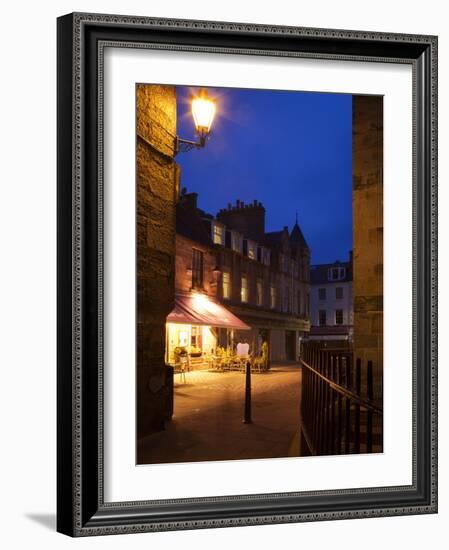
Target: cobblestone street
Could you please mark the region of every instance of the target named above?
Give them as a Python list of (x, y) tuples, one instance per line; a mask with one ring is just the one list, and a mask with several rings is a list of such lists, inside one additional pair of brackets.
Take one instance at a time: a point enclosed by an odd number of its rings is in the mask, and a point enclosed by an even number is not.
[(266, 373), (252, 374), (252, 424), (243, 424), (245, 375), (239, 372), (219, 372), (195, 371), (186, 373), (186, 380), (183, 384), (179, 375), (175, 375), (174, 414), (172, 421), (167, 423), (166, 430), (138, 440), (138, 463), (189, 462), (193, 461), (283, 457), (298, 454), (298, 448), (292, 445), (299, 428), (299, 414), (301, 371), (297, 365), (274, 366)]

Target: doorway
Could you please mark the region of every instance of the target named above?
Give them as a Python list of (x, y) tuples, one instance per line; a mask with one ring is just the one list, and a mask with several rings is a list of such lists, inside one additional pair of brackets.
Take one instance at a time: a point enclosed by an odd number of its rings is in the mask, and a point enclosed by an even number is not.
[(286, 341), (286, 359), (290, 361), (296, 361), (297, 357), (296, 356), (296, 331), (288, 330), (285, 331)]

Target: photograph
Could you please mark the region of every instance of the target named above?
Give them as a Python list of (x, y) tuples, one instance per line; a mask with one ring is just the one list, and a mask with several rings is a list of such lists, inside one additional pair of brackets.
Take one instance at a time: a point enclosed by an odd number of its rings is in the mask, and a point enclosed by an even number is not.
[(232, 88), (138, 82), (136, 89), (136, 454), (137, 465), (383, 453), (383, 96), (287, 90)]
[[(336, 19), (283, 16), (277, 8), (266, 18), (226, 21), (212, 4), (204, 11), (183, 5), (184, 14), (134, 15), (74, 12), (57, 18), (57, 531), (73, 537), (193, 530), (310, 522), (311, 542), (327, 523), (331, 545), (348, 519), (363, 519), (362, 536), (370, 520), (407, 516), (438, 515), (438, 279), (437, 275), (438, 107), (438, 38), (432, 21), (423, 14), (414, 29), (398, 10), (394, 19), (370, 11), (366, 26), (353, 17), (357, 10), (335, 11)], [(411, 542), (429, 542), (407, 530)], [(20, 258), (30, 259), (20, 246)]]

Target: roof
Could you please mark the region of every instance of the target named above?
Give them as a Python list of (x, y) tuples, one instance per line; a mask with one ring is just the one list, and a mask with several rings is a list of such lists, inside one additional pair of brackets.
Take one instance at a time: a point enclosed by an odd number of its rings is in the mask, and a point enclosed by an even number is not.
[[(316, 264), (310, 266), (310, 283), (313, 285), (318, 285), (338, 283), (349, 282), (353, 280), (352, 267), (351, 262), (341, 262), (337, 261), (337, 262), (325, 264)], [(335, 280), (329, 280), (328, 275), (328, 270), (334, 267), (346, 267), (345, 277), (343, 279)]]
[(197, 293), (190, 293), (184, 294), (178, 293), (175, 297), (175, 306), (171, 313), (167, 316), (167, 322), (181, 324), (202, 325), (232, 329), (243, 330), (250, 330), (249, 326), (228, 310), (222, 305), (214, 301), (205, 294)]
[(290, 240), (291, 238), (292, 243), (296, 244), (303, 248), (309, 248), (307, 243), (299, 226), (297, 222), (296, 222), (294, 226), (290, 235)]
[(181, 202), (176, 205), (176, 232), (191, 240), (202, 244), (206, 246), (212, 246), (212, 242), (210, 234), (206, 227), (205, 223), (202, 218), (199, 210), (187, 204)]
[(265, 244), (269, 246), (274, 246), (280, 244), (282, 241), (282, 237), (285, 231), (281, 230), (280, 231), (276, 231), (267, 233), (266, 232), (264, 236)]

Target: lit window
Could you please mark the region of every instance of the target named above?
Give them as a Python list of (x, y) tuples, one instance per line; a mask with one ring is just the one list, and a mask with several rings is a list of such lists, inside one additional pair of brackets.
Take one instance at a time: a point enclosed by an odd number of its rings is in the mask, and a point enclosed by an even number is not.
[(188, 332), (186, 331), (179, 331), (178, 336), (178, 345), (181, 347), (186, 347), (188, 344)]
[(201, 327), (199, 326), (192, 326), (191, 329), (191, 351), (195, 350), (196, 351), (201, 351), (202, 345), (202, 340)]
[(342, 325), (343, 323), (343, 310), (341, 309), (337, 309), (335, 312), (335, 323), (338, 325)]
[(319, 310), (319, 325), (322, 326), (326, 326), (327, 322), (326, 315), (326, 310)]
[(213, 240), (214, 244), (224, 245), (223, 244), (223, 238), (224, 232), (223, 227), (215, 223), (213, 225)]
[(343, 297), (343, 287), (336, 287), (335, 290), (335, 295), (336, 299), (342, 299)]
[(226, 299), (230, 299), (231, 297), (231, 286), (230, 273), (228, 272), (223, 272), (222, 276), (223, 294), (223, 298)]
[(242, 276), (241, 279), (241, 301), (245, 303), (248, 302), (248, 280), (246, 276)]
[(258, 279), (256, 284), (257, 292), (257, 304), (258, 306), (262, 306), (263, 304), (263, 285), (262, 280)]
[(270, 307), (273, 309), (277, 308), (276, 307), (276, 287), (273, 285), (271, 285), (270, 288)]
[(249, 240), (247, 242), (247, 256), (251, 259), (256, 259), (256, 246), (254, 242)]
[(319, 300), (326, 300), (326, 288), (319, 288), (318, 291), (318, 296)]

